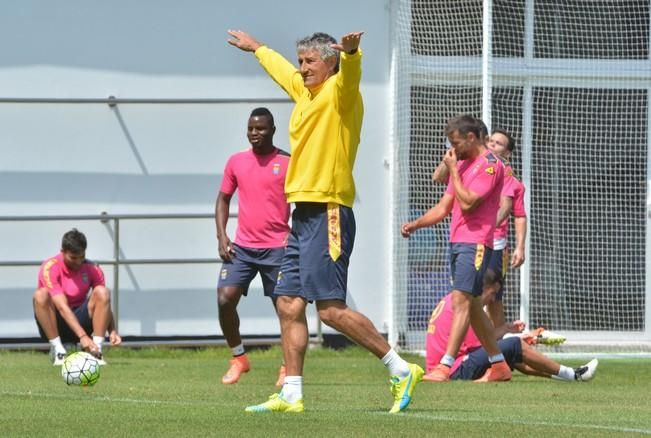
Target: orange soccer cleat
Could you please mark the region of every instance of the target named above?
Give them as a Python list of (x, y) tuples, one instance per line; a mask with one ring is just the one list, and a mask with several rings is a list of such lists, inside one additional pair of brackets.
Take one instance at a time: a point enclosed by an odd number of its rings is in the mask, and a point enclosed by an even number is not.
[(250, 369), (250, 364), (246, 354), (239, 356), (235, 357), (229, 361), (230, 367), (226, 374), (222, 378), (222, 384), (232, 384), (237, 383), (240, 378), (242, 374), (248, 372)]
[(450, 380), (449, 376), (451, 368), (443, 364), (438, 364), (428, 373), (421, 378), (425, 381), (436, 382), (446, 382)]
[(474, 380), (475, 383), (498, 382), (503, 381), (507, 381), (511, 380), (512, 374), (511, 370), (508, 365), (505, 361), (501, 361), (492, 364), (491, 366), (485, 373), (481, 378)]

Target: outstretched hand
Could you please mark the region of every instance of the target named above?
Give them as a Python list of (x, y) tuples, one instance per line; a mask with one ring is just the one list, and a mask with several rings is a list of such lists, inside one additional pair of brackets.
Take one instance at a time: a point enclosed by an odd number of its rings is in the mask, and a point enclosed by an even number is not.
[(255, 52), (262, 44), (250, 35), (247, 33), (240, 30), (229, 30), (226, 32), (234, 38), (228, 39), (227, 42), (231, 45), (236, 47), (244, 51)]
[(352, 32), (343, 36), (340, 43), (336, 44), (331, 44), (331, 47), (337, 50), (348, 53), (353, 52), (358, 49), (360, 43), (361, 37), (365, 32)]

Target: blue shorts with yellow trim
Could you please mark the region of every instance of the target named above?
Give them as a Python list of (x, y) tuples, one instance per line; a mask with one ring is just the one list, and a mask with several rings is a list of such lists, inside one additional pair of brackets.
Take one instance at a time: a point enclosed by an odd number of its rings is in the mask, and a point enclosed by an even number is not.
[[(451, 380), (474, 380), (480, 378), (491, 365), (486, 350), (480, 348), (473, 351), (467, 355), (459, 366), (450, 377)], [(499, 340), (497, 344), (505, 358), (506, 362), (512, 370), (516, 365), (523, 362), (522, 346), (520, 337), (515, 336)]]
[(299, 296), (311, 302), (334, 299), (346, 301), (348, 267), (354, 244), (356, 229), (355, 219), (351, 208), (333, 203), (325, 203), (297, 202), (292, 215), (292, 227), (274, 293), (276, 295)]
[(455, 243), (451, 243), (450, 248), (450, 266), (452, 290), (456, 290), (472, 294), (474, 296), (480, 296), (482, 292), (482, 282), (493, 250), (481, 244)]
[(249, 248), (232, 244), (234, 255), (230, 262), (224, 262), (220, 271), (218, 283), (218, 289), (228, 286), (235, 286), (241, 288), (245, 297), (248, 293), (248, 287), (258, 272), (262, 281), (265, 296), (272, 296), (277, 278), (281, 261), (286, 248)]
[[(497, 250), (493, 250), (489, 262), (488, 269), (490, 269), (497, 273), (501, 274), (504, 283), (508, 272), (510, 253), (508, 248)], [(504, 289), (504, 286), (502, 286), (496, 295), (496, 301), (502, 301)]]

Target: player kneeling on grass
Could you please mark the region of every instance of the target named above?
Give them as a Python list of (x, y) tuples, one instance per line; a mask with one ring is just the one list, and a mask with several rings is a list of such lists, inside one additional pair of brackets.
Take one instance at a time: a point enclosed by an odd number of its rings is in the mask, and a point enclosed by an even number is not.
[[(594, 359), (583, 366), (572, 368), (557, 363), (527, 344), (525, 337), (514, 336), (498, 341), (498, 345), (511, 369), (516, 369), (524, 374), (570, 381), (588, 381), (594, 377), (599, 360)], [(437, 366), (446, 349), (453, 319), (453, 313), (451, 296), (449, 293), (441, 300), (432, 313), (429, 323), (426, 344), (426, 367), (428, 373)], [(450, 380), (472, 380), (479, 379), (490, 366), (488, 356), (471, 327), (467, 332), (450, 373)], [(482, 305), (486, 306), (493, 302), (502, 285), (502, 276), (489, 269), (483, 279), (483, 290), (481, 296)], [(510, 326), (510, 333), (516, 333), (522, 331), (521, 321), (514, 321)], [(426, 374), (422, 380), (429, 380)]]
[(100, 267), (85, 258), (87, 243), (85, 235), (76, 229), (72, 229), (64, 234), (60, 253), (46, 260), (41, 266), (38, 278), (38, 287), (33, 296), (33, 308), (40, 335), (50, 343), (50, 354), (54, 365), (62, 365), (67, 352), (62, 342), (74, 343), (78, 340), (82, 348), (98, 358), (100, 365), (105, 365), (102, 354), (102, 344), (107, 330), (111, 345), (121, 344), (121, 338), (116, 331), (112, 312), (110, 306), (110, 293), (105, 286), (104, 275)]

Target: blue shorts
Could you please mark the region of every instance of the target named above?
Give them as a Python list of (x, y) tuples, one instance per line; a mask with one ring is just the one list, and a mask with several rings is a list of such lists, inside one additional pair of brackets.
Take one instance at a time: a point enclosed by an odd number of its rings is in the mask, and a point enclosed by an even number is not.
[(292, 214), (292, 226), (274, 294), (289, 296), (299, 296), (311, 302), (334, 299), (346, 301), (347, 277), (350, 257), (352, 253), (356, 231), (355, 219), (351, 208), (333, 203), (312, 203), (298, 202)]
[[(509, 258), (510, 256), (508, 248), (505, 248), (501, 250), (493, 250), (492, 254), (489, 261), (488, 269), (490, 269), (497, 273), (501, 274), (504, 284), (510, 261)], [(496, 296), (496, 301), (502, 301), (504, 289), (503, 285), (498, 292)]]
[(482, 292), (482, 287), (483, 277), (488, 265), (493, 250), (480, 244), (452, 243), (450, 246), (450, 266), (452, 289), (472, 294), (474, 296), (480, 296)]
[[(483, 347), (473, 351), (466, 356), (460, 365), (450, 377), (451, 380), (474, 380), (480, 378), (486, 371), (491, 366), (486, 352)], [(510, 368), (513, 369), (515, 365), (523, 362), (521, 341), (520, 337), (514, 336), (508, 338), (499, 340), (497, 344)]]
[[(72, 309), (80, 324), (86, 333), (90, 336), (93, 332), (92, 321), (89, 314), (88, 308), (89, 294), (81, 305)], [(67, 343), (77, 343), (79, 340), (78, 336), (73, 332), (58, 311), (55, 310), (56, 315), (58, 332), (62, 342)], [(47, 341), (47, 337), (35, 315), (35, 318), (41, 338)]]
[(223, 262), (218, 281), (218, 289), (227, 286), (235, 286), (243, 289), (243, 295), (247, 296), (249, 285), (258, 272), (261, 277), (265, 296), (272, 296), (278, 275), (280, 264), (286, 248), (271, 248), (267, 249), (249, 248), (244, 247), (233, 244), (232, 247), (235, 253), (230, 262)]

